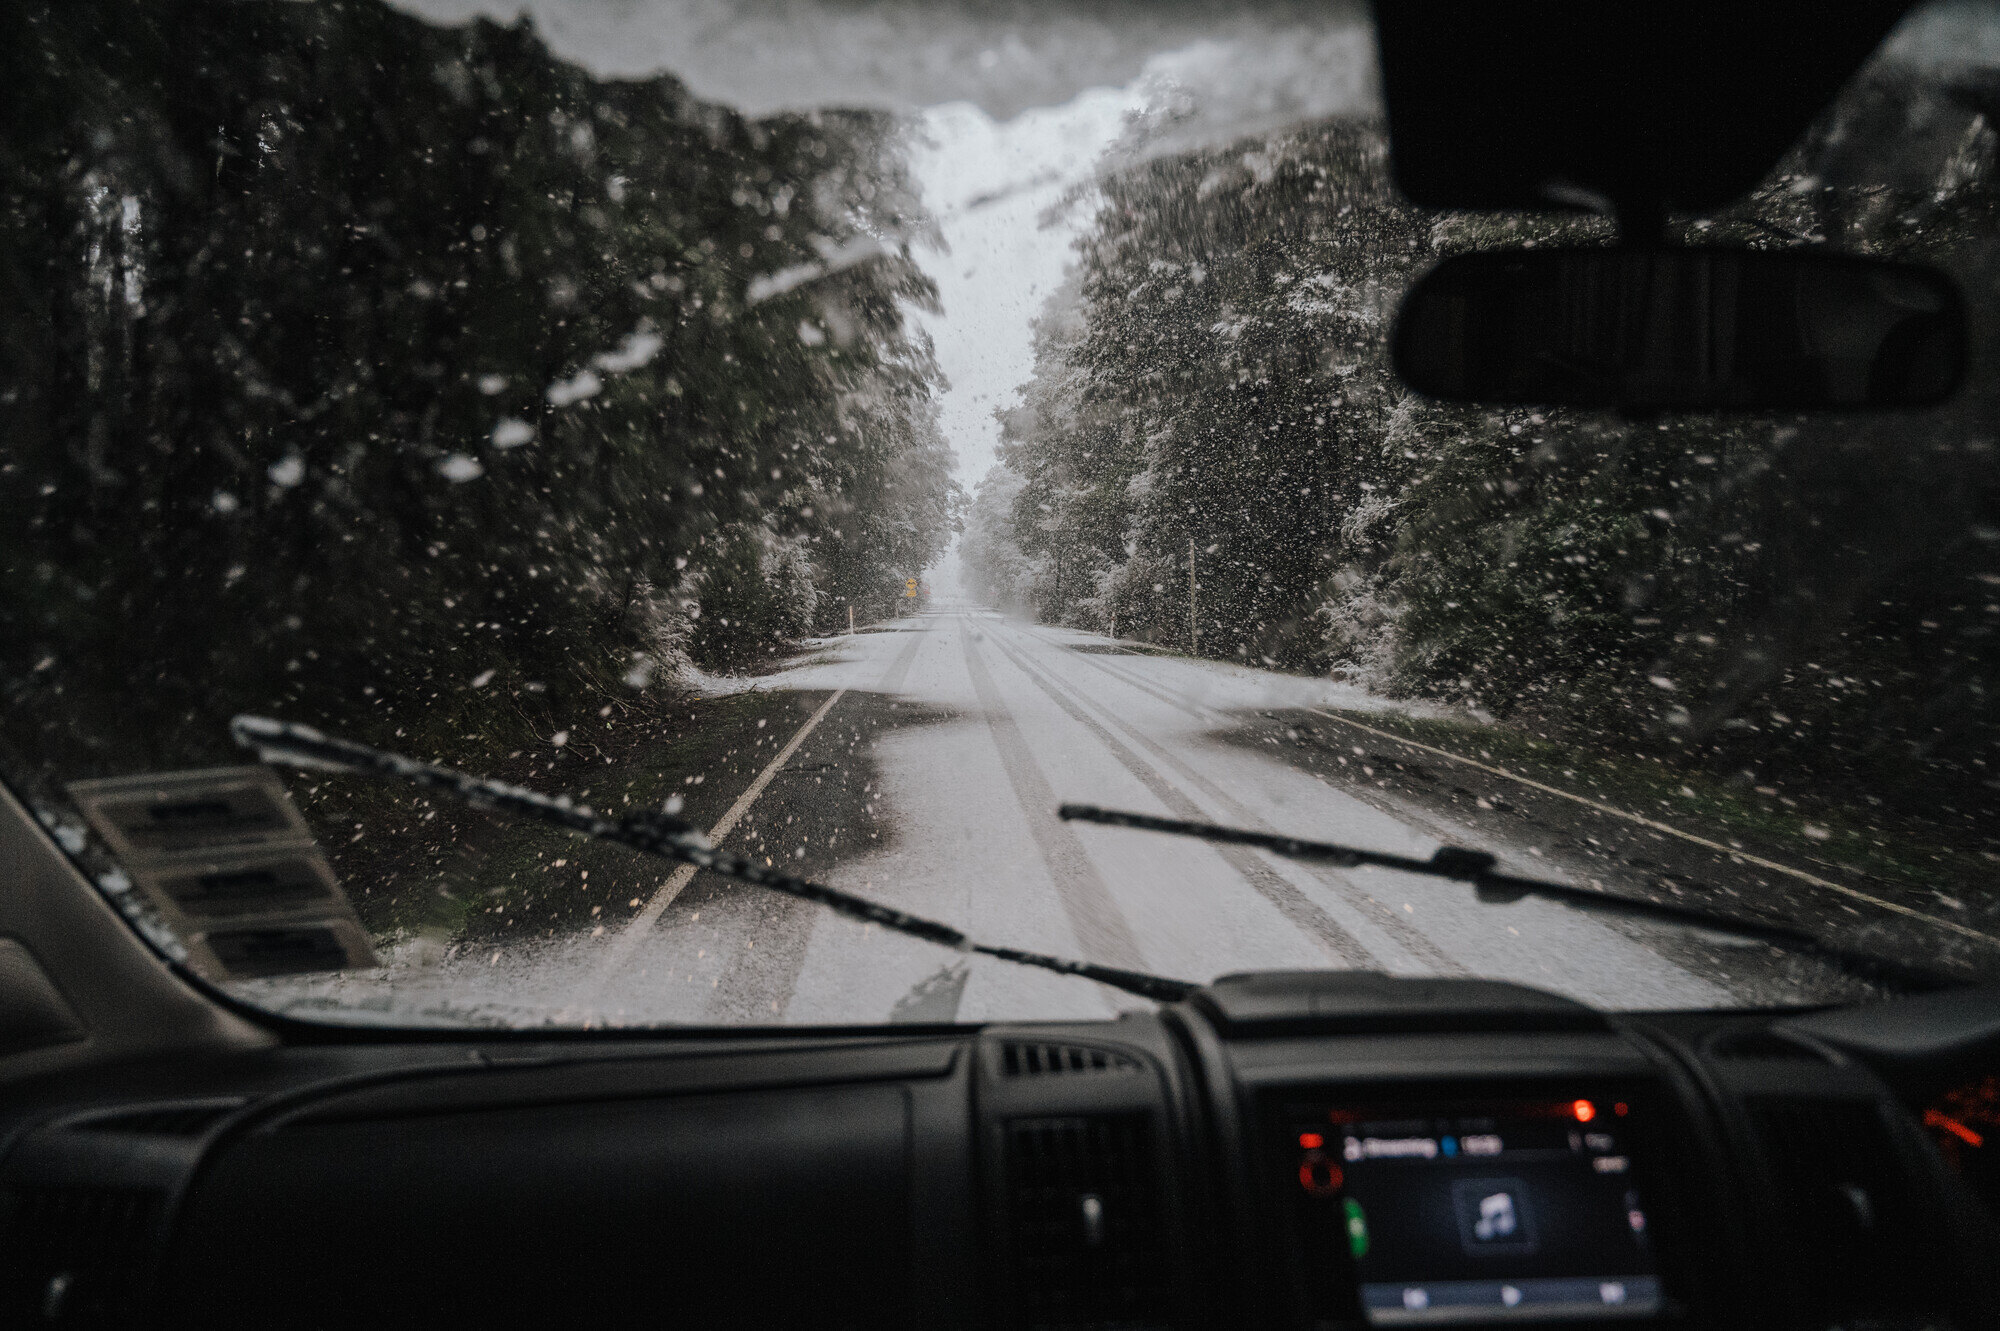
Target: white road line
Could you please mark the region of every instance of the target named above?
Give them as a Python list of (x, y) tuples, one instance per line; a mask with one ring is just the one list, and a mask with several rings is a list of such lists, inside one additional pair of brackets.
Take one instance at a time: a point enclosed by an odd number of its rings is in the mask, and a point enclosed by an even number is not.
[(1661, 823), (1451, 752), (1366, 725), (1321, 708), (1306, 709), (1344, 725), (1460, 763), (1578, 803), (1600, 812), (1655, 830), (1720, 853), (1893, 912), (1899, 913), (1989, 944), (2000, 946), (2000, 938), (1805, 872)]
[[(595, 973), (570, 1000), (570, 1007), (580, 1006), (592, 1000), (603, 983), (626, 962), (669, 905), (678, 897), (698, 870), (695, 865), (682, 864), (613, 941)], [(808, 736), (848, 690), (837, 689), (793, 735), (707, 834), (711, 844), (718, 845), (729, 835)]]

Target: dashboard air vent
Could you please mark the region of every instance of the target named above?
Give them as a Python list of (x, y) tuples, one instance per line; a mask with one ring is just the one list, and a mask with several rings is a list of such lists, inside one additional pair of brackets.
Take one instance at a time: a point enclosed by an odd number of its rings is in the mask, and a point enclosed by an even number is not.
[(1867, 1101), (1769, 1097), (1749, 1100), (1748, 1113), (1767, 1162), (1773, 1196), (1795, 1246), (1792, 1268), (1797, 1273), (1799, 1298), (1829, 1319), (1920, 1305), (1929, 1267), (1920, 1243), (1925, 1227), (1879, 1107)]
[(1001, 1065), (1004, 1076), (1023, 1077), (1134, 1072), (1140, 1070), (1140, 1064), (1129, 1056), (1101, 1049), (1075, 1045), (1008, 1041), (1001, 1045)]
[(51, 1322), (80, 1327), (125, 1326), (138, 1319), (140, 1278), (150, 1236), (162, 1208), (162, 1195), (154, 1190), (64, 1187), (17, 1187), (6, 1192), (0, 1213), (0, 1323), (25, 1326)]
[(76, 1130), (141, 1135), (189, 1137), (198, 1136), (241, 1105), (240, 1100), (229, 1100), (153, 1106), (119, 1112), (89, 1119), (74, 1125)]
[(1019, 1324), (1036, 1328), (1139, 1328), (1164, 1324), (1166, 1297), (1162, 1237), (1158, 1222), (1149, 1121), (1144, 1113), (1014, 1120), (1007, 1127), (1005, 1173), (1008, 1189), (1012, 1284)]

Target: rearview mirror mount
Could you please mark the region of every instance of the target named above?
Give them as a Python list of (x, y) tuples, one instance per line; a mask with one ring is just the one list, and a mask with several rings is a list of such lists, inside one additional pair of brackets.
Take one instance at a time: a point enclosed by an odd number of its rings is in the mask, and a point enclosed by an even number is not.
[(1965, 376), (1967, 337), (1964, 303), (1952, 279), (1923, 266), (1821, 252), (1619, 247), (1475, 252), (1447, 258), (1419, 280), (1403, 301), (1393, 340), (1394, 365), (1405, 382), (1422, 393), (1445, 400), (1637, 410), (1711, 409), (1861, 410), (1922, 407), (1947, 399)]

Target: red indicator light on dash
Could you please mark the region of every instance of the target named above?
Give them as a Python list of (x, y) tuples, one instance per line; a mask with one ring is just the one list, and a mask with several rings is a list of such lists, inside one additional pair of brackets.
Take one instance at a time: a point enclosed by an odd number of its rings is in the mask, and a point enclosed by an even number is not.
[(1302, 1149), (1311, 1150), (1321, 1149), (1324, 1145), (1324, 1138), (1322, 1134), (1314, 1132), (1307, 1132), (1299, 1134), (1299, 1145)]
[(1298, 1175), (1301, 1186), (1309, 1195), (1324, 1196), (1336, 1192), (1344, 1184), (1344, 1173), (1338, 1165), (1322, 1154), (1315, 1154), (1308, 1157), (1299, 1167)]
[(1596, 1108), (1590, 1100), (1578, 1099), (1571, 1107), (1574, 1116), (1578, 1122), (1590, 1122), (1596, 1115)]
[(1616, 1102), (1613, 1107), (1614, 1115), (1621, 1117), (1626, 1116), (1629, 1111), (1629, 1105), (1625, 1102)]

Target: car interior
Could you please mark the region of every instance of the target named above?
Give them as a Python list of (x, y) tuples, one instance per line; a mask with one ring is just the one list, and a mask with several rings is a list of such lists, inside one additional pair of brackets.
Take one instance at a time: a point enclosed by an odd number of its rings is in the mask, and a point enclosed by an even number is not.
[[(451, 1029), (280, 1016), (223, 991), (132, 926), (18, 795), (0, 788), (0, 1325), (102, 1327), (665, 1325), (1076, 1328), (1608, 1325), (1925, 1328), (2000, 1327), (2000, 984), (1886, 978), (1863, 1000), (1807, 1006), (1611, 1012), (1502, 980), (1284, 968), (1152, 988), (1104, 967), (1093, 978), (1147, 996), (1112, 1020), (830, 1026)], [(1662, 243), (1662, 218), (1721, 209), (1755, 183), (1894, 27), (1903, 5), (1496, 4), (1377, 0), (1375, 22), (1396, 184), (1425, 206), (1478, 210), (1594, 207), (1617, 222), (1622, 268), (1565, 251), (1469, 255), (1438, 267), (1405, 297), (1396, 365), (1429, 395), (1471, 402), (1574, 402), (1632, 413), (1742, 403), (1899, 410), (1947, 395), (1990, 320), (1994, 297), (1919, 273), (1891, 296), (1921, 314), (1895, 366), (1820, 367), (1812, 338), (1684, 375), (1666, 353), (1708, 329), (1716, 305), (1665, 302), (1612, 369), (1585, 363), (1617, 321), (1584, 314), (1677, 264), (1677, 290), (1730, 288), (1735, 317), (1782, 297), (1867, 329), (1888, 282), (1801, 264), (1770, 272)], [(568, 826), (910, 932), (933, 926), (710, 852), (671, 821)], [(368, 752), (286, 753), (275, 730), (238, 729), (268, 762), (370, 765)], [(1437, 869), (1488, 894), (1535, 889), (1456, 860)], [(452, 781), (383, 759), (388, 778)]]

